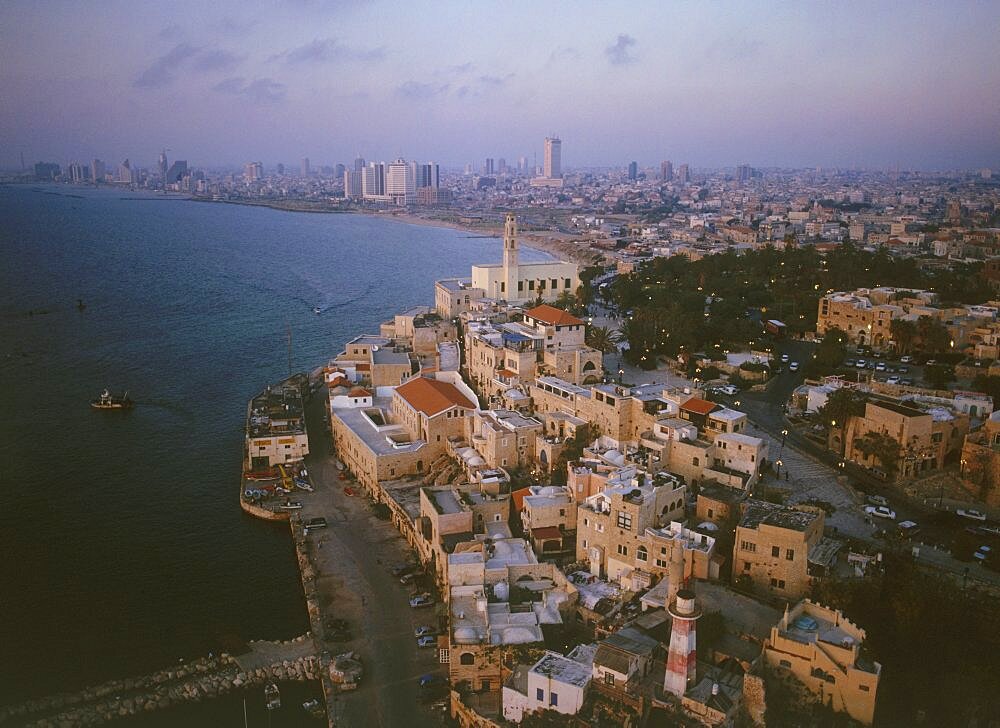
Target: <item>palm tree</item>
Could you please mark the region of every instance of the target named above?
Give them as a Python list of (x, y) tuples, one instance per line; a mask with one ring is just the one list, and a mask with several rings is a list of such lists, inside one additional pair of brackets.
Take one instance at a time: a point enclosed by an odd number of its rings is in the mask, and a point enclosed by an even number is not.
[(620, 339), (618, 332), (613, 332), (608, 327), (592, 326), (586, 330), (586, 341), (587, 345), (604, 353), (610, 353), (617, 350), (617, 343)]

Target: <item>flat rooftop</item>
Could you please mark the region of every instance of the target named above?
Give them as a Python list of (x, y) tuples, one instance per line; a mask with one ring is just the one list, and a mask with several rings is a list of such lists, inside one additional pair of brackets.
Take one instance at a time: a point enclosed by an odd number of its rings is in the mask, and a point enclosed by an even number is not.
[(757, 529), (760, 525), (767, 525), (799, 531), (804, 531), (819, 517), (817, 513), (799, 510), (758, 500), (747, 500), (744, 506), (744, 513), (740, 523), (740, 527)]
[(332, 410), (332, 416), (338, 419), (360, 439), (377, 455), (382, 455), (405, 452), (412, 452), (420, 448), (426, 443), (422, 440), (414, 440), (406, 443), (401, 439), (395, 443), (389, 442), (388, 435), (396, 435), (402, 438), (406, 434), (406, 430), (400, 425), (386, 425), (378, 430), (365, 413), (366, 409), (381, 409), (384, 418), (384, 413), (389, 410), (389, 400), (378, 398), (373, 401), (373, 408), (340, 408)]
[(592, 666), (554, 653), (546, 653), (529, 671), (559, 682), (583, 688), (589, 683), (592, 673)]

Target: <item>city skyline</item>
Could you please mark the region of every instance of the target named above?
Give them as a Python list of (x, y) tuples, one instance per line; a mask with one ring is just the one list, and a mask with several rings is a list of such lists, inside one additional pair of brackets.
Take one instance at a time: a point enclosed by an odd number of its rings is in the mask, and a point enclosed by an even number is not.
[(823, 167), (944, 170), (999, 166), (1000, 86), (995, 82), (1000, 53), (992, 39), (1000, 8), (986, 4), (938, 5), (911, 2), (906, 12), (851, 3), (834, 9), (731, 4), (725, 7), (593, 6), (581, 13), (571, 5), (489, 7), (446, 5), (434, 13), (392, 4), (301, 2), (249, 12), (234, 3), (133, 8), (124, 2), (94, 6), (83, 22), (70, 7), (13, 2), (1, 8), (0, 88), (7, 102), (0, 111), (1, 167), (18, 168), (21, 154), (29, 161), (102, 159), (113, 165), (126, 158), (151, 167), (163, 147), (196, 165), (241, 165), (262, 159), (267, 165), (309, 158), (318, 166), (351, 160), (358, 151), (375, 158), (435, 159), (456, 168), (485, 156), (543, 163), (543, 138), (556, 135), (568, 142), (563, 167), (658, 166), (663, 159), (688, 161), (692, 167)]

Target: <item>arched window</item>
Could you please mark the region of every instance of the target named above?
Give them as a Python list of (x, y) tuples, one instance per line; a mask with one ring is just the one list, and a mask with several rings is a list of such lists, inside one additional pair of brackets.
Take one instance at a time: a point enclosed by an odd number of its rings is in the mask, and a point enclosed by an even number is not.
[(636, 560), (645, 562), (648, 561), (648, 554), (647, 550), (645, 546), (641, 546), (637, 549), (636, 556)]
[(460, 665), (474, 665), (474, 657), (473, 653), (469, 652), (465, 652), (460, 655)]
[(585, 372), (594, 370), (597, 366), (591, 361), (587, 361), (583, 366), (582, 370)]

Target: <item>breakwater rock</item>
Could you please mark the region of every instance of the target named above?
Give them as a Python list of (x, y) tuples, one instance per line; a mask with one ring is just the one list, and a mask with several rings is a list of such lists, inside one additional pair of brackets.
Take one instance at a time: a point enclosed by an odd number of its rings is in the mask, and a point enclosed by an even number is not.
[[(194, 702), (212, 698), (237, 690), (272, 682), (320, 680), (322, 671), (319, 658), (312, 654), (281, 660), (282, 652), (297, 653), (312, 639), (306, 636), (285, 642), (254, 643), (250, 654), (256, 658), (236, 657), (226, 654), (202, 658), (140, 677), (115, 680), (76, 692), (53, 695), (0, 709), (0, 725), (27, 725), (39, 728), (65, 728), (97, 725), (116, 718), (164, 709), (183, 702)], [(260, 665), (260, 655), (272, 656), (272, 661)]]

